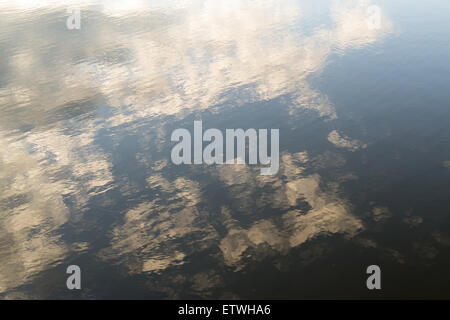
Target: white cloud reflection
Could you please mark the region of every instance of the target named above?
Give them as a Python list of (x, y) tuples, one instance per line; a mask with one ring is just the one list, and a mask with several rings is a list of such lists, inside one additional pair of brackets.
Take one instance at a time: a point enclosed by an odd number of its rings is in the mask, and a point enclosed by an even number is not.
[[(324, 121), (339, 117), (327, 96), (311, 87), (307, 77), (324, 69), (330, 53), (359, 48), (376, 41), (391, 31), (391, 24), (385, 19), (382, 30), (368, 30), (365, 23), (367, 1), (342, 1), (331, 6), (331, 26), (320, 26), (311, 33), (292, 31), (303, 20), (302, 2), (288, 0), (282, 1), (220, 1), (177, 1), (170, 4), (142, 1), (122, 2), (40, 2), (45, 14), (65, 12), (66, 4), (79, 4), (90, 16), (78, 35), (63, 29), (40, 34), (29, 21), (47, 23), (38, 13), (21, 21), (20, 13), (36, 6), (25, 1), (0, 2), (4, 24), (20, 21), (29, 33), (26, 42), (14, 42), (14, 28), (1, 31), (0, 40), (11, 46), (10, 54), (2, 57), (1, 64), (10, 73), (0, 88), (1, 116), (0, 153), (0, 200), (5, 208), (0, 219), (2, 231), (0, 242), (0, 292), (5, 292), (28, 282), (40, 272), (59, 264), (76, 248), (88, 249), (89, 243), (67, 243), (61, 239), (60, 227), (72, 219), (75, 211), (83, 212), (90, 199), (113, 188), (123, 189), (113, 173), (112, 155), (99, 148), (97, 137), (100, 130), (129, 125), (134, 121), (154, 118), (164, 121), (168, 115), (182, 118), (190, 113), (213, 108), (219, 116), (222, 109), (216, 106), (231, 101), (234, 107), (242, 107), (251, 102), (266, 101), (289, 94), (290, 100), (287, 113), (292, 116), (300, 110), (315, 110)], [(273, 219), (254, 217), (251, 225), (242, 225), (233, 213), (234, 208), (223, 206), (217, 214), (227, 229), (224, 235), (211, 224), (209, 213), (201, 204), (204, 191), (200, 182), (186, 177), (169, 178), (164, 175), (170, 169), (166, 162), (155, 164), (146, 178), (149, 188), (160, 193), (160, 199), (145, 201), (127, 210), (109, 232), (112, 243), (97, 254), (100, 258), (125, 266), (130, 274), (143, 273), (159, 274), (168, 268), (185, 264), (191, 254), (212, 248), (220, 251), (219, 260), (236, 269), (246, 266), (245, 252), (262, 248), (262, 257), (272, 251), (284, 253), (318, 236), (339, 233), (351, 237), (364, 227), (351, 213), (351, 205), (331, 189), (322, 189), (320, 174), (303, 174), (309, 162), (307, 151), (293, 154), (285, 153), (282, 159), (282, 177), (259, 177), (246, 166), (209, 168), (208, 174), (217, 178), (226, 187), (236, 206), (252, 210), (255, 188), (269, 187), (270, 191), (261, 194), (259, 206), (283, 211), (282, 215)], [(208, 280), (220, 284), (220, 276), (200, 272), (192, 285), (194, 291), (209, 287)], [(311, 208), (305, 212), (295, 207), (302, 201)], [(68, 196), (75, 200), (71, 208), (63, 201)], [(353, 148), (353, 143), (340, 139), (335, 140)]]

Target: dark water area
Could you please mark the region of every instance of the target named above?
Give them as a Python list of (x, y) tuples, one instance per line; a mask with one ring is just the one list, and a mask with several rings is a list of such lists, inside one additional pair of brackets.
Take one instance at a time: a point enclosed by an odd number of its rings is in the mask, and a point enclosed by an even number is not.
[[(450, 298), (450, 1), (367, 0), (319, 1), (296, 0), (77, 1), (0, 1), (0, 299), (195, 299)], [(279, 129), (280, 168), (276, 175), (260, 175), (260, 165), (175, 165), (171, 160), (171, 133), (178, 128), (193, 130), (194, 121), (200, 120), (205, 129), (264, 128)], [(67, 290), (67, 266), (78, 265), (82, 271), (82, 290)], [(382, 290), (367, 290), (367, 266), (379, 265), (382, 273)], [(70, 30), (65, 24), (72, 6), (81, 9), (81, 28)], [(378, 26), (369, 25), (370, 8), (380, 9)]]

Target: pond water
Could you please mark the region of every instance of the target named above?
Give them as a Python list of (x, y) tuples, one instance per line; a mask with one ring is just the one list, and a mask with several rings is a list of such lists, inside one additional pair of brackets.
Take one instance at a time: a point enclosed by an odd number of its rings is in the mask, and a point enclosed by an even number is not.
[[(319, 1), (294, 0), (72, 1), (21, 1), (0, 1), (0, 298), (60, 299), (301, 298), (450, 298), (450, 25), (450, 1), (367, 0)], [(171, 133), (178, 128), (192, 129), (195, 120), (201, 120), (204, 128), (279, 129), (280, 168), (276, 175), (262, 176), (258, 165), (175, 165), (171, 160)], [(379, 264), (382, 274), (382, 290), (371, 291), (366, 288), (366, 267)], [(67, 266), (78, 265), (82, 271), (82, 290), (66, 289)], [(68, 28), (67, 19), (80, 10), (80, 28)]]

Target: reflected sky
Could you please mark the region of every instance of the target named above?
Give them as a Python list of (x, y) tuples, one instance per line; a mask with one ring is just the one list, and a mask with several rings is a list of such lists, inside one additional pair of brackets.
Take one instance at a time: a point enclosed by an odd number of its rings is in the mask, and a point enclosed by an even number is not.
[[(450, 297), (450, 277), (430, 279), (428, 283), (407, 290), (403, 284), (423, 273), (437, 273), (449, 267), (450, 234), (448, 193), (450, 182), (448, 59), (450, 52), (449, 21), (445, 15), (450, 6), (434, 0), (431, 4), (361, 0), (327, 1), (271, 0), (185, 1), (0, 1), (0, 298), (289, 298), (364, 297), (365, 267), (374, 263), (388, 269), (392, 284), (386, 288), (387, 297)], [(280, 170), (276, 176), (259, 176), (259, 167), (243, 165), (172, 165), (170, 134), (176, 128), (193, 128), (193, 120), (202, 120), (205, 128), (280, 128)], [(76, 263), (83, 271), (83, 291), (71, 292), (65, 288), (65, 267)], [(81, 7), (81, 30), (66, 29), (67, 7)], [(381, 8), (381, 28), (368, 28), (368, 7), (374, 4)]]

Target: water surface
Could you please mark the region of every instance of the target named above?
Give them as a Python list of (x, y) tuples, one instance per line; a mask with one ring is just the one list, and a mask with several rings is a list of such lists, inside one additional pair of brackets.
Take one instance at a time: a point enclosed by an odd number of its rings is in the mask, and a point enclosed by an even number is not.
[[(0, 1), (0, 298), (67, 299), (143, 298), (147, 299), (210, 298), (450, 298), (450, 148), (450, 18), (450, 3), (443, 1), (296, 0), (79, 1), (22, 1)], [(172, 130), (193, 127), (194, 120), (202, 120), (204, 128), (280, 128), (280, 170), (275, 176), (261, 176), (258, 165), (173, 165), (170, 158)], [(375, 263), (382, 269), (382, 291), (366, 290), (366, 268)], [(82, 271), (82, 291), (66, 289), (66, 266), (79, 265)], [(68, 6), (81, 8), (81, 30), (68, 30), (66, 24)], [(380, 28), (368, 28), (368, 9), (373, 4), (381, 9)]]

